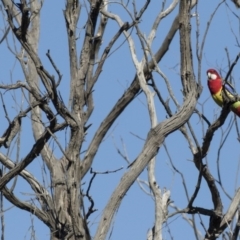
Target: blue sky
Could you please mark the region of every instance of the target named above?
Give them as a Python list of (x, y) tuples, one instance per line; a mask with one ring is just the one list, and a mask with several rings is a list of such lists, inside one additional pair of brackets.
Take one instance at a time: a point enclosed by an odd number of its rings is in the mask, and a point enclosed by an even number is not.
[[(134, 160), (139, 154), (144, 143), (138, 136), (145, 140), (150, 124), (145, 96), (141, 94), (132, 102), (115, 122), (102, 143), (93, 163), (93, 170), (100, 171), (114, 170), (123, 167), (120, 172), (104, 175), (97, 175), (94, 181), (90, 192), (95, 202), (95, 206), (98, 210), (90, 218), (90, 229), (93, 236), (102, 212), (113, 191), (119, 182), (123, 174), (127, 169), (127, 164), (117, 152), (116, 146), (127, 153), (130, 161)], [(230, 60), (234, 60), (239, 51), (233, 31), (239, 41), (239, 30), (240, 24), (237, 18), (231, 13), (226, 5), (222, 4), (214, 17), (207, 36), (203, 53), (202, 66), (200, 70), (203, 89), (197, 108), (202, 112), (202, 105), (206, 116), (211, 123), (220, 113), (220, 109), (212, 100), (206, 85), (206, 70), (210, 68), (221, 69), (225, 74), (228, 69), (228, 63), (225, 48), (229, 50)], [(127, 43), (122, 36), (112, 48), (117, 50), (112, 53), (103, 68), (100, 78), (94, 88), (94, 101), (95, 109), (89, 121), (93, 125), (89, 129), (82, 151), (86, 149), (100, 124), (117, 101), (132, 82), (135, 72)], [(66, 29), (63, 15), (64, 1), (58, 1), (58, 5), (52, 1), (45, 1), (41, 13), (41, 33), (39, 51), (39, 55), (46, 68), (52, 73), (54, 72), (46, 57), (46, 53), (49, 48), (52, 57), (63, 75), (63, 79), (59, 89), (66, 104), (68, 103), (70, 74)], [(135, 183), (125, 197), (114, 219), (111, 240), (146, 239), (147, 230), (152, 227), (154, 220), (154, 201), (140, 189), (139, 185)], [(189, 195), (193, 194), (197, 181), (198, 173), (192, 161), (192, 156), (187, 143), (181, 133), (177, 131), (166, 138), (165, 143), (175, 166), (183, 173), (186, 182)], [(235, 127), (234, 125), (221, 151), (220, 162), (220, 168), (223, 186), (229, 195), (233, 198), (235, 190), (239, 187), (238, 175), (238, 168), (240, 153)], [(182, 179), (173, 169), (165, 150), (162, 145), (157, 156), (156, 167), (156, 178), (161, 189), (166, 188), (170, 190), (172, 203), (180, 208), (186, 207), (188, 202), (183, 188)], [(49, 239), (49, 230), (39, 220), (33, 217), (27, 212), (13, 208), (5, 212), (5, 223), (6, 239), (31, 239), (29, 227), (33, 218), (37, 239)], [(168, 78), (179, 103), (183, 102), (181, 91), (180, 68), (179, 34), (177, 33), (167, 53), (159, 65), (161, 69)], [(24, 80), (19, 64), (14, 56), (8, 50), (5, 42), (0, 45), (0, 81), (5, 84), (19, 80)], [(217, 153), (224, 133), (233, 117), (231, 112), (222, 129), (218, 130), (215, 134), (206, 159), (213, 176), (217, 179)], [(193, 230), (181, 215), (177, 215), (167, 221), (174, 239), (194, 239)], [(200, 44), (206, 28), (207, 22), (220, 1), (200, 1), (198, 8), (198, 13), (200, 24)], [(151, 29), (152, 24), (161, 7), (161, 1), (153, 0), (140, 23), (141, 30), (147, 36)], [(178, 12), (178, 6), (167, 18), (163, 19), (153, 43), (153, 52), (160, 46), (173, 20)], [(20, 109), (20, 104), (15, 108), (15, 102), (24, 101), (25, 107), (28, 103), (23, 99), (19, 91), (14, 91), (16, 101), (13, 101), (14, 95), (10, 92), (5, 92), (4, 97), (11, 120)], [(33, 141), (29, 120), (25, 119), (23, 123), (20, 158), (23, 158), (30, 149), (29, 142)], [(193, 205), (213, 209), (209, 191), (203, 179), (199, 194)], [(207, 128), (206, 124), (203, 125), (195, 113), (190, 120), (200, 145)], [(20, 199), (35, 199), (30, 189), (20, 177), (15, 192)], [(26, 168), (42, 183), (42, 161), (40, 156)], [(196, 17), (191, 18), (192, 29), (193, 55), (195, 75), (197, 76), (196, 37)], [(109, 7), (110, 11), (120, 15), (123, 21), (131, 21), (120, 4), (112, 2)], [(109, 42), (115, 31), (117, 25), (110, 19), (103, 40), (103, 48)], [(78, 27), (80, 36), (78, 47), (80, 52), (84, 31), (83, 27), (86, 21), (86, 8), (83, 7)], [(169, 96), (162, 78), (155, 74), (155, 79), (163, 96), (166, 101)], [(159, 123), (166, 118), (166, 112), (157, 99), (155, 99)], [(233, 72), (235, 87), (240, 93), (239, 70), (239, 62)], [(143, 54), (135, 32), (131, 34), (136, 42), (137, 55), (140, 61)], [(7, 125), (2, 107), (0, 113), (1, 121), (0, 132), (4, 131)], [(225, 212), (230, 202), (218, 184), (223, 202)], [(168, 228), (165, 224), (163, 228), (163, 239), (170, 239)], [(231, 10), (239, 17), (239, 12), (231, 2), (227, 1)], [(200, 224), (199, 216), (195, 216), (199, 231), (204, 235), (204, 230)], [(83, 180), (85, 191), (91, 175), (89, 173)], [(147, 172), (145, 169), (139, 178), (147, 182)], [(64, 133), (58, 135), (59, 141), (64, 145)], [(208, 228), (208, 218), (202, 217), (205, 227)], [(170, 105), (173, 112), (178, 111), (170, 99)], [(10, 203), (4, 201), (4, 208), (12, 207)], [(11, 153), (11, 159), (16, 159), (16, 150)], [(8, 34), (8, 39), (12, 47), (12, 34)], [(55, 155), (61, 156), (55, 143)], [(0, 24), (2, 30), (4, 25), (1, 17)], [(145, 2), (137, 1), (138, 7)], [(170, 213), (174, 212), (173, 208), (169, 208)], [(167, 1), (167, 7), (171, 1)]]

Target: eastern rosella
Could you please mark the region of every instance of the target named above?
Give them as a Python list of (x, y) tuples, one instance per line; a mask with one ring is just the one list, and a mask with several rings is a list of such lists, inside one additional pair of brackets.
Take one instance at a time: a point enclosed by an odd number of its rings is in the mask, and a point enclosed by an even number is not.
[[(208, 71), (207, 69), (208, 82), (208, 86), (213, 99), (221, 108), (223, 105), (223, 99), (222, 95), (223, 89), (224, 87), (225, 91), (230, 99), (230, 100), (234, 100), (237, 95), (237, 94), (234, 88), (228, 83), (224, 83), (217, 71), (213, 69), (209, 69)], [(240, 101), (235, 101), (230, 107), (230, 108), (234, 113), (240, 117)]]

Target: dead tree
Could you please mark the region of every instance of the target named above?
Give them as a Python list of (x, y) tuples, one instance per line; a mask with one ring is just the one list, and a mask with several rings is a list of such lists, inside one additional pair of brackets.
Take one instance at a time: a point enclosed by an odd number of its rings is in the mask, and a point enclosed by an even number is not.
[[(2, 105), (8, 124), (0, 139), (1, 148), (9, 149), (22, 130), (23, 123), (30, 116), (34, 140), (31, 144), (31, 150), (17, 162), (10, 158), (7, 153), (0, 153), (0, 162), (6, 169), (1, 170), (0, 186), (1, 194), (15, 206), (33, 214), (50, 229), (52, 240), (63, 239), (89, 239), (102, 240), (107, 239), (113, 219), (129, 189), (137, 180), (146, 167), (148, 171), (148, 190), (154, 202), (155, 211), (154, 222), (146, 238), (157, 240), (163, 239), (162, 229), (165, 223), (173, 216), (187, 214), (192, 215), (192, 225), (196, 238), (199, 239), (197, 225), (193, 216), (203, 215), (209, 216), (209, 224), (205, 232), (205, 239), (215, 239), (223, 233), (235, 215), (239, 201), (239, 189), (232, 199), (229, 209), (224, 213), (221, 196), (210, 168), (204, 161), (215, 133), (224, 123), (229, 112), (229, 105), (224, 106), (221, 115), (213, 124), (195, 107), (202, 92), (201, 73), (201, 64), (205, 39), (197, 55), (198, 67), (198, 76), (194, 72), (193, 41), (191, 35), (191, 25), (192, 9), (197, 6), (197, 1), (175, 0), (166, 8), (164, 0), (148, 36), (143, 35), (140, 22), (147, 14), (151, 1), (146, 0), (143, 4), (133, 0), (131, 8), (128, 0), (117, 2), (128, 14), (130, 20), (124, 21), (120, 13), (109, 10), (110, 0), (92, 0), (87, 2), (72, 0), (67, 0), (63, 14), (66, 26), (69, 58), (66, 62), (70, 67), (69, 86), (69, 102), (65, 103), (63, 99), (64, 91), (61, 87), (63, 77), (49, 49), (46, 55), (54, 71), (50, 70), (39, 55), (40, 21), (43, 2), (22, 0), (18, 3), (8, 0), (2, 0), (2, 14), (6, 16), (6, 30), (1, 41), (6, 40), (9, 47), (8, 36), (10, 31), (13, 36), (16, 50), (15, 55), (26, 79), (9, 84), (7, 80), (0, 85), (0, 89), (12, 92), (17, 91), (22, 93), (29, 106), (21, 106), (14, 118), (8, 117), (8, 106), (2, 94)], [(112, 194), (102, 213), (94, 237), (88, 221), (90, 215), (94, 213), (94, 199), (88, 194), (97, 172), (91, 169), (100, 146), (112, 126), (139, 94), (145, 95), (150, 125), (143, 146), (134, 160), (126, 166), (126, 170)], [(181, 133), (189, 147), (192, 155), (194, 166), (199, 174), (196, 183), (196, 188), (188, 199), (184, 210), (172, 205), (174, 212), (167, 213), (171, 203), (170, 190), (159, 186), (155, 171), (156, 157), (160, 148), (166, 148), (165, 139), (177, 131)], [(92, 127), (89, 120), (94, 110), (94, 90), (109, 57), (120, 38), (124, 38), (123, 44), (127, 44), (136, 74), (131, 83), (103, 120), (85, 149), (83, 148), (88, 130)], [(158, 65), (168, 51), (177, 32), (179, 32), (180, 74), (178, 78), (182, 87), (182, 104), (178, 103), (171, 89), (172, 80), (167, 78)], [(48, 169), (51, 182), (49, 187), (45, 186), (26, 169), (39, 155)], [(23, 178), (30, 186), (39, 205), (20, 200), (14, 192), (17, 176)], [(179, 9), (158, 49), (154, 52), (152, 46), (162, 19), (170, 15), (178, 6)], [(206, 181), (211, 194), (213, 209), (192, 206), (201, 188), (202, 178)], [(201, 122), (208, 125), (202, 144), (198, 143), (190, 120), (194, 112), (199, 114)], [(168, 101), (164, 99), (158, 83), (159, 78), (164, 80), (171, 100), (175, 105), (178, 111), (173, 110)], [(82, 8), (87, 12), (83, 29), (81, 34), (82, 44), (79, 51), (78, 29)], [(103, 45), (104, 35), (110, 22), (118, 26), (111, 30), (111, 39)], [(156, 98), (168, 117), (159, 122), (156, 107)], [(140, 44), (143, 57), (138, 59), (136, 41)], [(64, 147), (58, 136), (67, 136), (67, 142)], [(238, 233), (238, 223), (232, 235), (236, 240)], [(93, 174), (88, 182), (84, 183), (87, 173)], [(91, 206), (86, 210), (84, 196)], [(6, 185), (13, 180), (14, 184), (11, 189)], [(55, 145), (62, 157), (55, 154)], [(26, 142), (27, 136), (23, 135), (21, 140)], [(82, 183), (88, 186), (83, 192)], [(126, 156), (118, 150), (121, 156), (127, 160)], [(54, 146), (48, 142), (54, 141)], [(21, 148), (20, 142), (16, 148)], [(174, 171), (180, 172), (173, 166)], [(105, 173), (109, 173), (108, 168)]]

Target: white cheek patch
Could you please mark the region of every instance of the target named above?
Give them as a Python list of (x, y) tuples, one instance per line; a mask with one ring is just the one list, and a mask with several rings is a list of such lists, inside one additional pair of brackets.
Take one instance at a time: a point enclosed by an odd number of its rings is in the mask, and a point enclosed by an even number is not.
[(217, 75), (215, 74), (211, 74), (211, 77), (209, 77), (213, 80), (216, 80), (217, 79)]

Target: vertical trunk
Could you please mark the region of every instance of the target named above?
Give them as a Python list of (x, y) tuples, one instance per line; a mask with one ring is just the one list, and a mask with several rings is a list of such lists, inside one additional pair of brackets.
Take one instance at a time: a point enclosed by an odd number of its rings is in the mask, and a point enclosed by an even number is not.
[(63, 169), (61, 161), (66, 162), (63, 160), (58, 162), (57, 166), (54, 168), (52, 176), (53, 197), (55, 205), (56, 227), (56, 231), (51, 233), (51, 240), (67, 239), (71, 240), (73, 239), (90, 240), (90, 237), (87, 225), (83, 216), (81, 216), (80, 209), (81, 205), (80, 186), (79, 182), (77, 179), (76, 170), (79, 164), (70, 163), (68, 168)]

